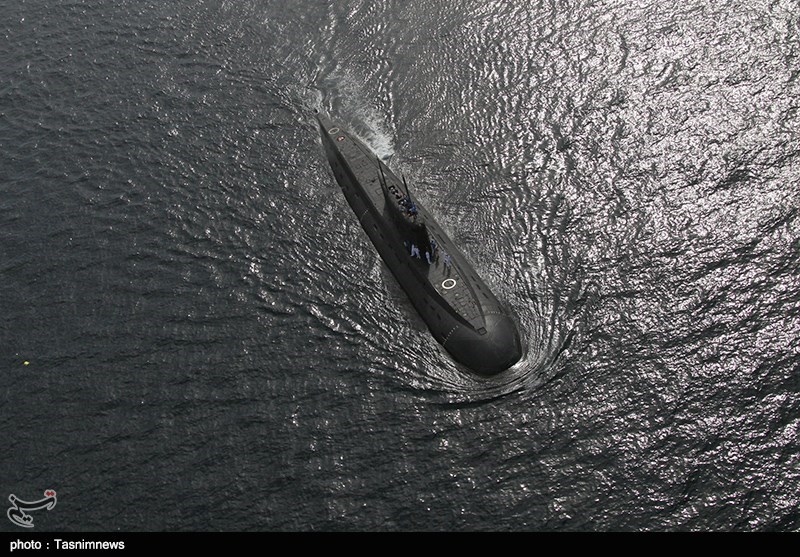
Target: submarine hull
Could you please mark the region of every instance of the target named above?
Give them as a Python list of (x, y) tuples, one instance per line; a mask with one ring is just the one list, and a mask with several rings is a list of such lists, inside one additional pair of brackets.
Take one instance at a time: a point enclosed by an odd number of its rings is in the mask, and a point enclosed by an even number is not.
[[(516, 322), (473, 269), (467, 259), (421, 204), (413, 202), (415, 214), (398, 216), (402, 211), (399, 207), (411, 197), (407, 187), (364, 143), (323, 115), (317, 117), (326, 154), (335, 178), (360, 224), (427, 326), (431, 334), (458, 363), (483, 376), (495, 375), (514, 365), (523, 355)], [(429, 243), (419, 241), (421, 230)], [(412, 253), (415, 244), (425, 243)]]

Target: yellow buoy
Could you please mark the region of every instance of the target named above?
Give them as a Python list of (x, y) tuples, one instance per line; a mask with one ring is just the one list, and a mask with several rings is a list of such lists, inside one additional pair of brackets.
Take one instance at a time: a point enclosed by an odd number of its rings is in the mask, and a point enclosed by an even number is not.
[(26, 360), (26, 361), (23, 362), (23, 365), (28, 366), (30, 362)]

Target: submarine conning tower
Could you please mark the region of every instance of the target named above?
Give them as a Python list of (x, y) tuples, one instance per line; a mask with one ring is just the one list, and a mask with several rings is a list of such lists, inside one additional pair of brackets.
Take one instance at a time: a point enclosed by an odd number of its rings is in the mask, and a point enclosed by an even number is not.
[(436, 245), (431, 240), (424, 218), (420, 215), (416, 201), (412, 198), (404, 178), (403, 179), (404, 192), (399, 189), (399, 183), (388, 183), (380, 160), (376, 159), (380, 182), (386, 202), (386, 209), (399, 234), (409, 245), (424, 246)]

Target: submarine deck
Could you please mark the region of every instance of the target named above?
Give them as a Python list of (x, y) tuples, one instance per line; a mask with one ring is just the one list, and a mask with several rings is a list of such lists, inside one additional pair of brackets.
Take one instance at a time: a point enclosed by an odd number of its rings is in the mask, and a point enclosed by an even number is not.
[[(409, 246), (401, 244), (396, 247), (406, 255), (410, 263), (417, 272), (457, 314), (479, 333), (485, 332), (485, 313), (500, 313), (499, 303), (488, 288), (471, 268), (455, 245), (421, 204), (416, 203), (417, 218), (427, 226), (428, 235), (435, 241), (435, 247), (419, 246), (419, 254), (412, 255)], [(338, 149), (377, 212), (386, 220), (388, 209), (381, 181), (381, 172), (384, 178), (386, 186), (399, 205), (405, 197), (402, 188), (403, 182), (358, 139), (336, 127), (331, 127), (327, 131), (335, 141)], [(426, 250), (431, 254), (430, 264), (426, 257)]]

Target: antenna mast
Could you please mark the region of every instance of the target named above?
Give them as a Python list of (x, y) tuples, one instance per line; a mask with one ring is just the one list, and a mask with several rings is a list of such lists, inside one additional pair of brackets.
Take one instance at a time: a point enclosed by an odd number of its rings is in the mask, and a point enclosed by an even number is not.
[(385, 175), (384, 175), (381, 163), (379, 158), (376, 155), (376, 160), (378, 164), (379, 172), (379, 177), (381, 181), (381, 185), (385, 188), (387, 188)]

